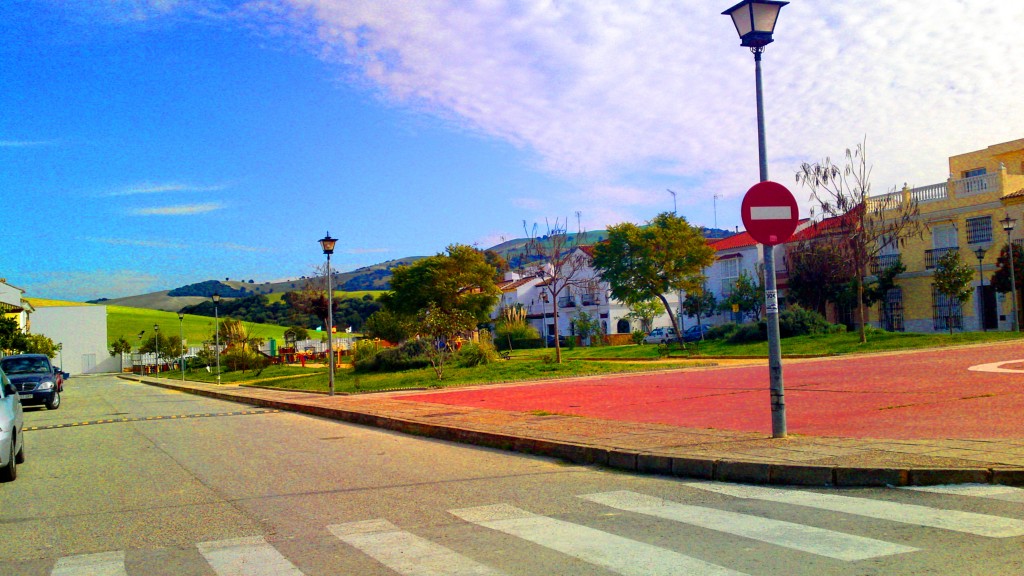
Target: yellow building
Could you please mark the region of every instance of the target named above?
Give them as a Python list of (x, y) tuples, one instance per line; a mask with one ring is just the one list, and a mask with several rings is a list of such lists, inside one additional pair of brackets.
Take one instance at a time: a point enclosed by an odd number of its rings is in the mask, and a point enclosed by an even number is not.
[[(954, 329), (971, 330), (992, 329), (1007, 330), (1012, 328), (1012, 299), (1009, 293), (997, 294), (989, 284), (1000, 253), (1009, 238), (1001, 221), (1008, 217), (1016, 220), (1016, 226), (1010, 233), (1015, 244), (1021, 245), (1024, 229), (1024, 138), (949, 157), (949, 178), (945, 182), (872, 197), (868, 206), (886, 206), (916, 200), (920, 209), (921, 236), (909, 238), (905, 246), (884, 251), (873, 264), (873, 270), (883, 269), (898, 259), (906, 266), (906, 271), (896, 278), (898, 287), (890, 292), (885, 302), (875, 306), (871, 313), (872, 323), (886, 329), (919, 332), (947, 331), (950, 316)], [(949, 251), (959, 251), (962, 262), (972, 266), (977, 270), (972, 299), (960, 306), (934, 291), (934, 268), (939, 259)], [(975, 255), (983, 251), (981, 261)], [(1015, 268), (1024, 264), (1015, 261)]]

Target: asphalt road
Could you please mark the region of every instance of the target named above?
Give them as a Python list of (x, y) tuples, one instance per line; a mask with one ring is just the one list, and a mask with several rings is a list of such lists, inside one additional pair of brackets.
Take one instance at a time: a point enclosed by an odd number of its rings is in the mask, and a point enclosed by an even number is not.
[(504, 574), (744, 574), (759, 575), (830, 574), (1023, 574), (1024, 565), (1024, 490), (997, 487), (955, 487), (955, 494), (889, 489), (783, 490), (632, 475), (408, 436), (300, 415), (266, 411), (104, 377), (70, 379), (61, 410), (28, 409), (27, 459), (16, 482), (0, 485), (0, 574), (81, 576), (87, 574), (419, 575)]

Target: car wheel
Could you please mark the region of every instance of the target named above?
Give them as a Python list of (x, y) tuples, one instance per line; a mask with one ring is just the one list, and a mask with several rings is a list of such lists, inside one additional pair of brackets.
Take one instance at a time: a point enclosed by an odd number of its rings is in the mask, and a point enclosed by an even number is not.
[(14, 443), (12, 440), (10, 448), (9, 461), (7, 466), (0, 470), (0, 481), (10, 482), (16, 479), (17, 475), (17, 462), (14, 450)]
[(21, 448), (15, 456), (15, 461), (17, 464), (21, 464), (25, 462), (25, 445), (23, 439)]
[(46, 401), (45, 405), (48, 410), (57, 410), (60, 406), (61, 400), (59, 391), (55, 391), (51, 397), (48, 401)]

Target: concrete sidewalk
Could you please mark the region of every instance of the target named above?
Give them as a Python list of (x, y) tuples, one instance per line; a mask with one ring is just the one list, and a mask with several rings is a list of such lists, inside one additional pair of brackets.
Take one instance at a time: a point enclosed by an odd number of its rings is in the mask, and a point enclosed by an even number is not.
[(807, 485), (862, 486), (968, 483), (991, 483), (1024, 486), (1024, 438), (1009, 440), (960, 440), (952, 439), (906, 440), (795, 436), (779, 440), (756, 433), (682, 427), (561, 415), (544, 415), (399, 400), (403, 392), (331, 397), (320, 394), (131, 376), (121, 378), (220, 399), (314, 415), (440, 439), (554, 457), (580, 464), (593, 464), (637, 472), (736, 482)]

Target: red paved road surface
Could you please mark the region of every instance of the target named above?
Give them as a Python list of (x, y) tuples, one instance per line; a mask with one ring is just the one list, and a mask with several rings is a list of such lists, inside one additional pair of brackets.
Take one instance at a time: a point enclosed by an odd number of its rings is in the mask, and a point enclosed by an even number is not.
[[(789, 432), (804, 435), (891, 438), (1024, 438), (1024, 347), (1018, 343), (954, 349), (783, 363)], [(582, 379), (560, 382), (411, 395), (406, 400), (516, 411), (544, 411), (619, 420), (771, 433), (767, 367), (739, 367)], [(1004, 366), (1022, 372), (1002, 373), (968, 371), (969, 366), (1008, 361), (1018, 361)]]

